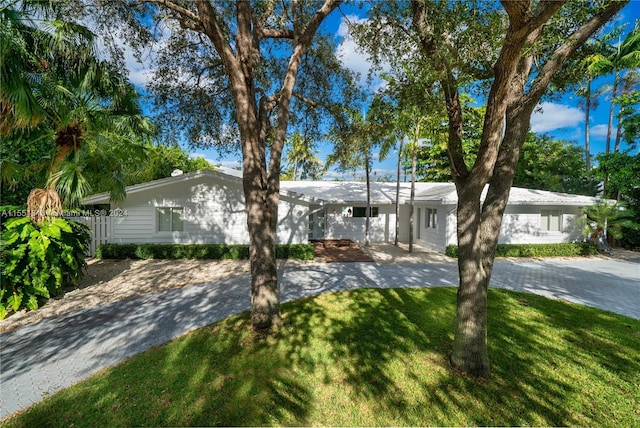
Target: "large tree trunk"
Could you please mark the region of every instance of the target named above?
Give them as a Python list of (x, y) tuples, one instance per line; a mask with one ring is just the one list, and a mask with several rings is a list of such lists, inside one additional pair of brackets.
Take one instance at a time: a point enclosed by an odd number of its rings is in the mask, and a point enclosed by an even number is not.
[(486, 256), (478, 257), (482, 245), (479, 226), (481, 215), (481, 210), (476, 189), (469, 187), (458, 194), (457, 229), (459, 251), (458, 256), (459, 284), (457, 295), (456, 326), (451, 357), (451, 362), (454, 367), (472, 375), (480, 377), (488, 377), (490, 373), (490, 367), (487, 346), (487, 292), (490, 276), (488, 272), (484, 269)]
[(248, 97), (245, 102), (237, 103), (246, 107), (238, 110), (238, 120), (242, 142), (243, 158), (243, 187), (246, 206), (247, 224), (250, 240), (249, 250), (250, 254), (252, 320), (252, 327), (257, 330), (267, 329), (280, 320), (279, 295), (277, 276), (277, 266), (275, 253), (276, 237), (277, 201), (279, 194), (275, 193), (275, 205), (273, 201), (273, 191), (268, 184), (266, 169), (266, 158), (264, 144), (260, 137), (260, 133), (255, 116), (255, 109), (251, 107), (253, 98)]
[[(236, 1), (236, 19), (237, 27), (234, 47), (229, 44), (225, 29), (221, 26), (217, 12), (209, 0), (196, 0), (197, 17), (180, 6), (163, 2), (165, 6), (191, 20), (199, 19), (202, 30), (211, 41), (219, 55), (229, 78), (237, 112), (237, 122), (239, 127), (243, 158), (243, 187), (246, 205), (248, 231), (250, 236), (252, 327), (257, 330), (267, 329), (280, 321), (279, 294), (275, 248), (280, 184), (279, 180), (281, 160), (290, 112), (289, 107), (299, 67), (305, 52), (310, 46), (315, 33), (326, 16), (340, 4), (340, 0), (327, 0), (304, 27), (295, 27), (294, 31), (265, 29), (262, 22), (256, 21), (252, 5), (247, 1)], [(255, 71), (261, 59), (260, 50), (260, 41), (262, 37), (288, 38), (293, 40), (293, 49), (280, 90), (271, 97), (261, 96), (258, 102), (255, 80)], [(270, 126), (269, 115), (277, 107), (278, 113), (275, 136), (270, 147), (268, 167), (266, 153), (267, 134)]]

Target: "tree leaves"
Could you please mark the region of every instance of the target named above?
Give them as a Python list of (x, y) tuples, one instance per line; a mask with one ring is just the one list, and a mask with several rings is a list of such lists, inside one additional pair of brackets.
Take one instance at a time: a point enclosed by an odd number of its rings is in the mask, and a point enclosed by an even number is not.
[(4, 231), (1, 236), (2, 248), (0, 255), (0, 268), (3, 274), (3, 280), (0, 289), (0, 319), (4, 318), (11, 310), (16, 311), (21, 308), (36, 309), (47, 299), (58, 294), (65, 284), (65, 279), (73, 283), (79, 279), (86, 264), (84, 260), (86, 247), (91, 240), (86, 227), (60, 218), (42, 222), (38, 227), (33, 225), (29, 217), (7, 219)]

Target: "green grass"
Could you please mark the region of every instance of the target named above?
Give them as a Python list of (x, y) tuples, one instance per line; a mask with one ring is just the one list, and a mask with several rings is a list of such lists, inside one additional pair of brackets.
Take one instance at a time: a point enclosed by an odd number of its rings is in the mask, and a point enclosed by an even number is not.
[(60, 426), (329, 425), (426, 426), (513, 425), (640, 427), (640, 321), (591, 308), (503, 290), (489, 290), (489, 340), (493, 374), (491, 380), (479, 380), (454, 374), (447, 361), (454, 325), (456, 289), (450, 288), (428, 289), (365, 289), (323, 295), (283, 305), (286, 321), (275, 334), (264, 337), (250, 332), (248, 314), (241, 314), (199, 330), (137, 356), (49, 398), (5, 424), (11, 427)]

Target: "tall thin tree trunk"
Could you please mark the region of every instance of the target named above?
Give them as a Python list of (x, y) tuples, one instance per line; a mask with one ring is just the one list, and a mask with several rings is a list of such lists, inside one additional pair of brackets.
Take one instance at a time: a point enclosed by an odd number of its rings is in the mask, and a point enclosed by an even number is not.
[(612, 97), (609, 112), (609, 117), (607, 133), (606, 144), (606, 153), (610, 153), (610, 145), (612, 129), (613, 125), (614, 107), (615, 105), (613, 100), (617, 97), (617, 89), (619, 82), (619, 70), (616, 68), (615, 73), (613, 86), (612, 93)]
[(585, 144), (586, 166), (586, 172), (589, 172), (591, 168), (590, 155), (590, 137), (589, 133), (590, 125), (590, 119), (591, 97), (591, 78), (587, 75), (587, 90), (586, 94), (585, 123)]
[(395, 232), (394, 245), (398, 246), (399, 242), (400, 226), (400, 204), (399, 206), (400, 198), (400, 179), (402, 158), (403, 142), (403, 138), (401, 138), (399, 144), (399, 148), (397, 170), (396, 197), (396, 202), (395, 211), (396, 215), (395, 222)]
[[(418, 142), (416, 137), (413, 143), (412, 154), (411, 186), (410, 197), (410, 208), (409, 231), (409, 253), (413, 252), (414, 243), (415, 217), (415, 179), (417, 163), (417, 148)], [(416, 135), (420, 135), (417, 132)]]
[[(622, 131), (622, 117), (618, 117), (616, 137), (614, 149), (614, 153), (618, 153), (620, 151), (620, 147)], [(624, 86), (622, 91), (623, 95), (628, 95), (630, 92), (631, 82), (632, 78), (630, 76), (630, 71), (626, 76)]]
[(366, 202), (365, 225), (365, 246), (369, 247), (370, 243), (370, 213), (371, 209), (370, 192), (370, 160), (367, 152), (365, 156), (366, 194)]

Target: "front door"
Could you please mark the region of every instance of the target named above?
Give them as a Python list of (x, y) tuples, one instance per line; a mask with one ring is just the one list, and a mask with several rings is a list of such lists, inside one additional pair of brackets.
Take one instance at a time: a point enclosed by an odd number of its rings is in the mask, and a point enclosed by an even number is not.
[(324, 208), (320, 207), (313, 207), (309, 216), (308, 235), (308, 239), (324, 239), (325, 223), (325, 212)]

